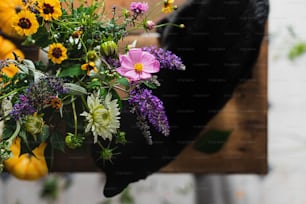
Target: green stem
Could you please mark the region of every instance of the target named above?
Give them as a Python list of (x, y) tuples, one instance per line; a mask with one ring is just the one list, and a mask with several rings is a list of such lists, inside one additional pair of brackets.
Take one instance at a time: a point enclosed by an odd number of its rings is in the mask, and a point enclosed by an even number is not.
[(28, 87), (21, 87), (19, 88), (14, 90), (8, 93), (1, 96), (0, 95), (0, 100), (1, 100), (9, 96), (19, 92), (19, 91), (24, 89)]
[(77, 135), (77, 130), (78, 124), (77, 119), (76, 108), (75, 107), (74, 96), (72, 96), (71, 103), (72, 101), (72, 105), (74, 120), (74, 133), (76, 137)]
[(8, 147), (11, 147), (13, 140), (17, 137), (19, 133), (21, 128), (20, 121), (16, 121), (16, 128), (14, 132), (10, 138), (6, 141), (8, 145)]
[(183, 24), (179, 24), (167, 23), (163, 23), (165, 24), (160, 24), (155, 26), (155, 28), (166, 26), (171, 26), (176, 27), (183, 28), (182, 25)]
[(86, 110), (90, 110), (89, 109), (88, 105), (84, 97), (84, 95), (81, 95), (81, 99), (84, 106), (85, 106)]

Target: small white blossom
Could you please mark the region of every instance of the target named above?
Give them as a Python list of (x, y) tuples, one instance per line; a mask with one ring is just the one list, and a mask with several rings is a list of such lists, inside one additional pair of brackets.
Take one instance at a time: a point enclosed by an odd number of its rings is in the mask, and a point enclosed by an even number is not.
[(111, 94), (107, 94), (103, 101), (100, 97), (99, 92), (90, 95), (87, 99), (88, 109), (89, 107), (89, 112), (84, 112), (80, 115), (84, 116), (87, 123), (85, 130), (85, 132), (92, 131), (94, 138), (94, 143), (96, 143), (99, 135), (104, 139), (112, 140), (113, 134), (117, 133), (117, 130), (120, 126), (120, 111), (118, 106), (117, 99), (111, 101)]

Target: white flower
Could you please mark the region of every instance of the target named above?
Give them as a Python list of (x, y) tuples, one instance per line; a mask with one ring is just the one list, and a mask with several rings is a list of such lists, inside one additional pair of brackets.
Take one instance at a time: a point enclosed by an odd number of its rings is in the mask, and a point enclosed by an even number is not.
[(104, 139), (112, 140), (112, 135), (117, 132), (117, 130), (120, 126), (120, 113), (117, 101), (117, 99), (111, 101), (111, 94), (107, 94), (104, 100), (101, 100), (99, 92), (90, 95), (87, 99), (88, 109), (89, 107), (89, 112), (84, 112), (80, 115), (86, 117), (87, 124), (85, 132), (91, 131), (94, 136), (94, 143), (96, 143), (99, 135)]

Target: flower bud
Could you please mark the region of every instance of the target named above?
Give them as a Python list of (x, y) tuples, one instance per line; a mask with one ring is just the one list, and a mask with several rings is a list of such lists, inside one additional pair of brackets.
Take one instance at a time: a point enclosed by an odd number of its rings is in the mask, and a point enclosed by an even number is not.
[(121, 131), (116, 135), (116, 143), (125, 144), (127, 143), (126, 137), (126, 133)]
[(107, 148), (103, 148), (100, 153), (100, 158), (101, 158), (105, 161), (111, 161), (113, 157), (114, 153), (113, 154), (113, 149)]
[(98, 57), (96, 51), (92, 50), (87, 52), (87, 57), (88, 61), (96, 61)]
[(144, 27), (145, 25), (145, 29), (149, 30), (153, 30), (155, 27), (155, 22), (151, 20), (148, 20), (146, 21)]
[(84, 137), (80, 137), (75, 135), (71, 133), (68, 133), (66, 137), (65, 138), (65, 142), (68, 148), (73, 149), (75, 149), (82, 146), (84, 139)]
[(123, 12), (124, 17), (127, 18), (131, 17), (131, 15), (132, 15), (130, 11), (126, 9), (124, 9)]
[(42, 128), (44, 124), (44, 122), (42, 116), (38, 115), (27, 115), (25, 119), (25, 124), (24, 122), (25, 129), (26, 131), (32, 135), (33, 135), (34, 139), (36, 139), (36, 135), (42, 132)]
[(110, 40), (110, 41), (103, 42), (101, 45), (101, 47), (100, 51), (102, 55), (107, 57), (117, 55), (118, 51), (118, 46), (114, 41)]

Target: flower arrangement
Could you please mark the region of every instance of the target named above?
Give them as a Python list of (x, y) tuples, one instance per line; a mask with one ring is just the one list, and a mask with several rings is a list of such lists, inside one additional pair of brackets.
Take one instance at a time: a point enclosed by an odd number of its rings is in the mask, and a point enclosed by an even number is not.
[[(114, 6), (109, 13), (105, 8), (105, 2), (97, 0), (90, 4), (83, 2), (77, 7), (69, 0), (19, 0), (18, 5), (18, 11), (11, 19), (11, 25), (22, 40), (24, 45), (32, 45), (37, 46), (45, 53), (48, 60), (44, 64), (41, 60), (33, 61), (24, 58), (23, 54), (13, 51), (10, 59), (4, 59), (0, 61), (0, 120), (4, 125), (0, 143), (0, 170), (6, 169), (19, 178), (28, 179), (35, 179), (39, 178), (47, 173), (46, 168), (47, 164), (42, 153), (46, 147), (51, 147), (51, 152), (56, 149), (63, 151), (67, 148), (76, 149), (88, 143), (97, 143), (101, 148), (101, 159), (111, 161), (116, 148), (109, 144), (113, 141), (119, 144), (126, 144), (125, 133), (120, 130), (120, 116), (123, 105), (128, 104), (130, 111), (137, 116), (137, 125), (141, 129), (148, 144), (152, 144), (150, 128), (154, 128), (165, 136), (169, 135), (169, 125), (162, 101), (154, 95), (152, 89), (158, 88), (160, 84), (156, 74), (162, 69), (183, 70), (184, 66), (180, 58), (169, 51), (154, 46), (138, 48), (134, 45), (126, 45), (120, 54), (119, 45), (131, 30), (140, 29), (149, 32), (158, 26), (150, 18), (156, 8), (165, 13), (169, 13), (175, 9), (174, 0), (163, 0), (151, 10), (146, 2), (132, 2), (129, 8), (118, 9)], [(15, 163), (22, 162), (16, 159), (26, 154), (29, 162), (41, 159), (38, 165), (43, 166), (43, 173), (32, 174), (28, 176), (26, 171), (39, 171)]]

